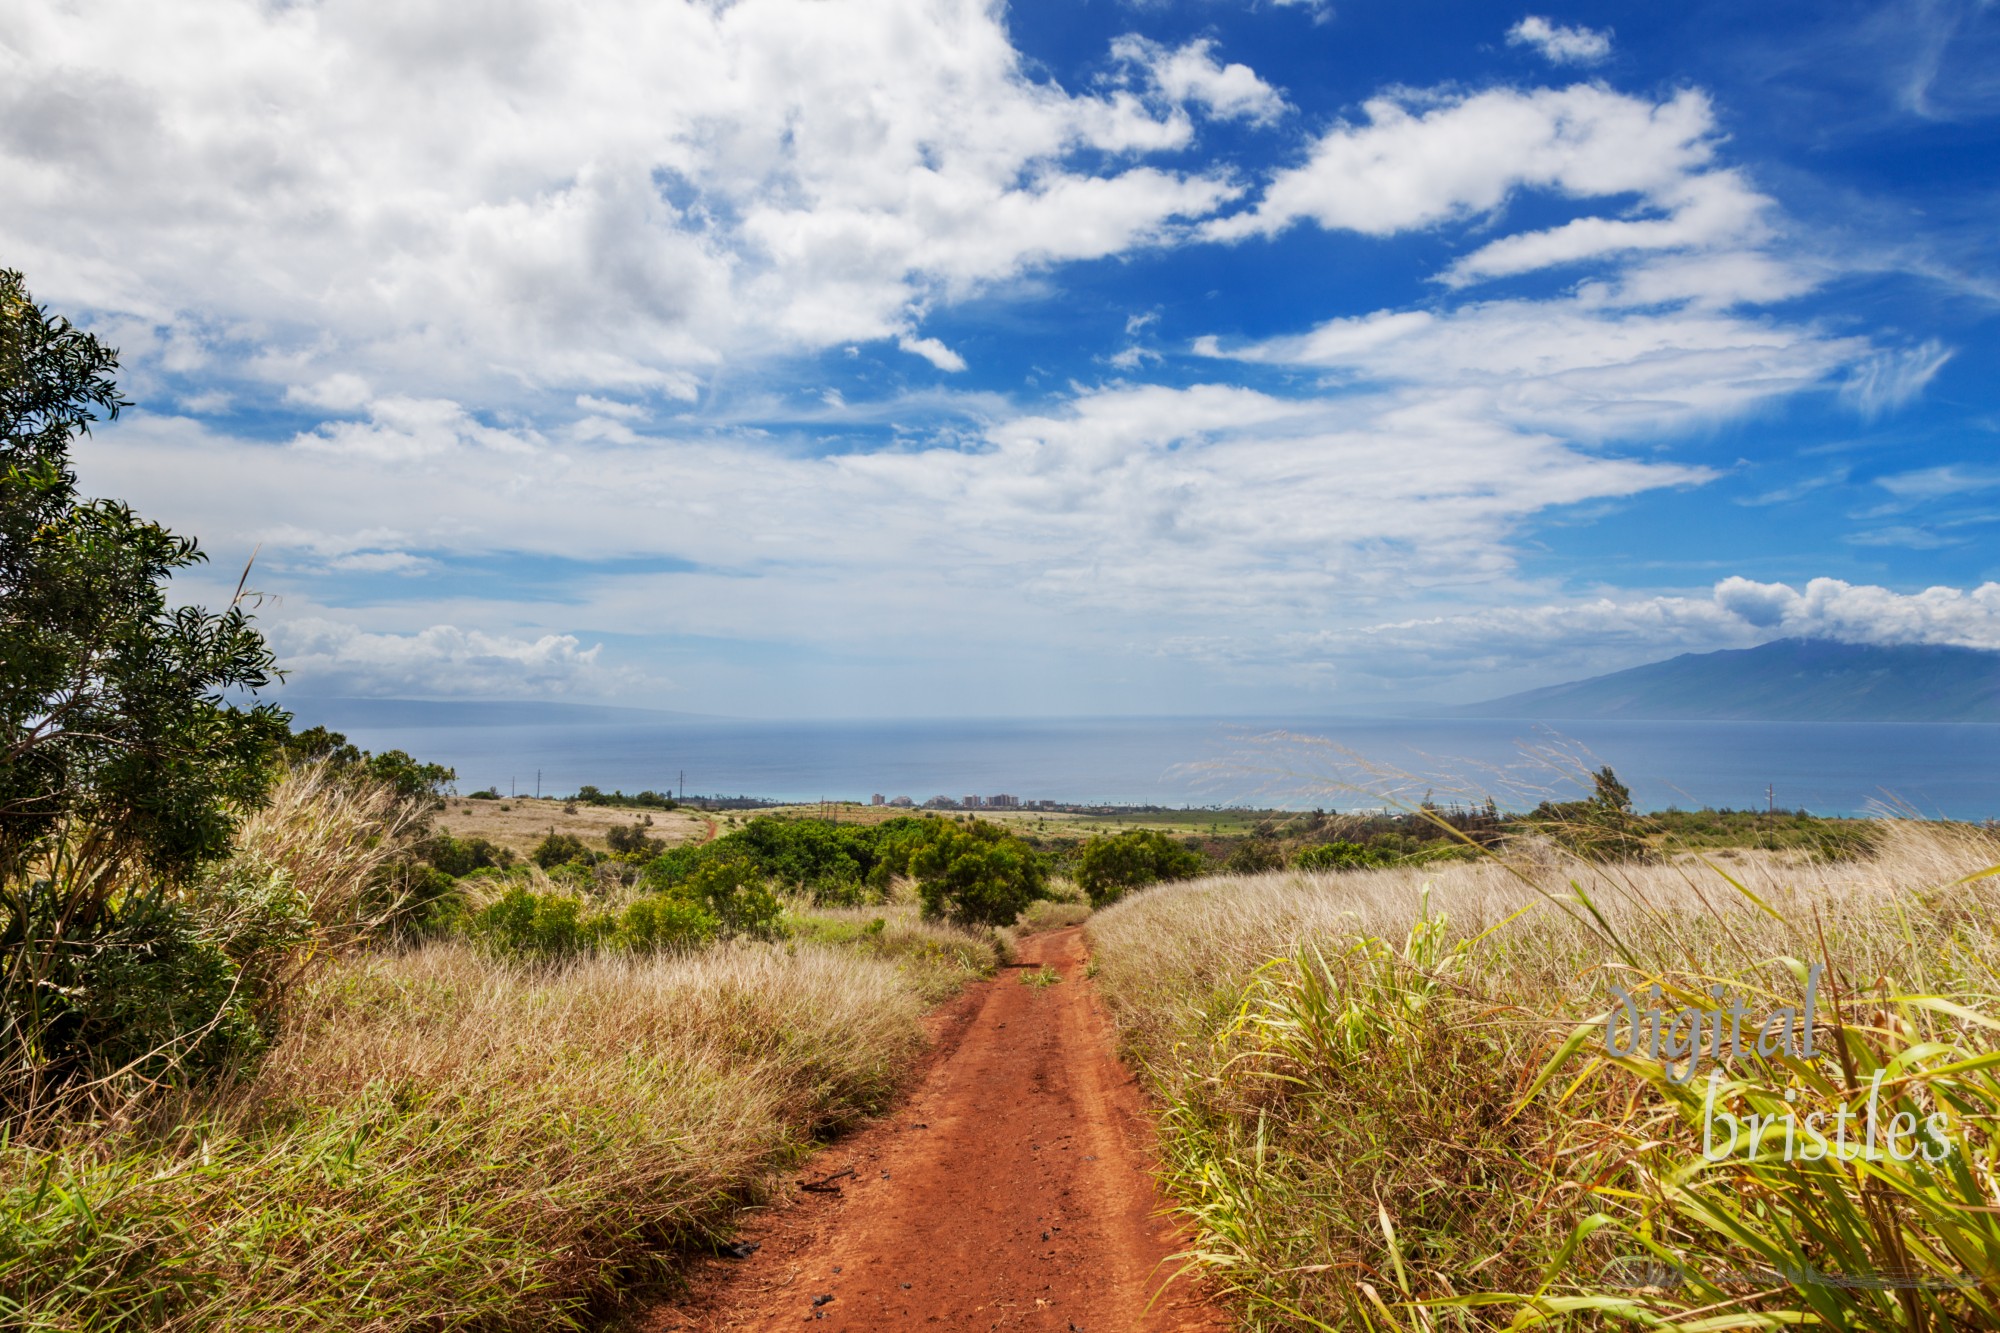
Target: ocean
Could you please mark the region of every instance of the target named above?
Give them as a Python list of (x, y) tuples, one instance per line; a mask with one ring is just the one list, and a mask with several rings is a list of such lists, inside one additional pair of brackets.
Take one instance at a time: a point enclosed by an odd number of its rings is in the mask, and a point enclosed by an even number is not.
[(2000, 817), (2000, 725), (1922, 724), (1448, 720), (1385, 718), (1130, 718), (883, 721), (746, 721), (582, 708), (555, 722), (546, 709), (322, 701), (295, 704), (301, 725), (322, 721), (368, 749), (398, 748), (458, 771), (458, 789), (567, 795), (580, 786), (803, 801), (1008, 795), (1070, 803), (1366, 809), (1431, 798), (1445, 805), (1494, 798), (1503, 809), (1526, 809), (1545, 796), (1568, 800), (1588, 790), (1587, 771), (1611, 765), (1645, 811), (1669, 806), (1804, 809), (1827, 816), (1898, 812), (1975, 821)]

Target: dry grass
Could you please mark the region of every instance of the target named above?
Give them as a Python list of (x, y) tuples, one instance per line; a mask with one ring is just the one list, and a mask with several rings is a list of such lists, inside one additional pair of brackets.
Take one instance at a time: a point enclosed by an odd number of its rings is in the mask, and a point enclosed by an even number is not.
[[(1651, 943), (1662, 960), (1685, 961), (1720, 935), (1748, 948), (1817, 955), (1814, 909), (1858, 969), (1877, 975), (1908, 959), (1908, 942), (1876, 928), (1914, 889), (1943, 884), (2000, 861), (2000, 840), (1963, 826), (1896, 825), (1889, 828), (1881, 856), (1837, 863), (1750, 851), (1724, 861), (1685, 857), (1667, 864), (1595, 866), (1541, 845), (1509, 859), (1317, 874), (1291, 871), (1249, 876), (1219, 876), (1149, 889), (1096, 914), (1090, 928), (1109, 989), (1130, 1037), (1145, 1044), (1175, 1008), (1159, 1001), (1193, 987), (1243, 980), (1258, 967), (1310, 940), (1358, 935), (1402, 938), (1427, 887), (1433, 909), (1449, 918), (1457, 935), (1477, 935), (1530, 908), (1530, 914), (1494, 943), (1493, 965), (1554, 994), (1595, 988), (1597, 979), (1574, 977), (1573, 962), (1602, 960), (1602, 938), (1580, 914), (1554, 909), (1547, 895), (1568, 896), (1571, 881), (1581, 885), (1612, 927)], [(1772, 905), (1782, 922), (1755, 910), (1721, 873)]]
[(524, 857), (551, 832), (575, 835), (597, 850), (605, 849), (605, 835), (611, 828), (633, 824), (649, 816), (653, 822), (645, 831), (647, 835), (669, 845), (706, 841), (710, 836), (711, 820), (720, 831), (722, 815), (708, 815), (683, 807), (668, 811), (578, 805), (566, 810), (564, 801), (526, 797), (496, 800), (474, 800), (452, 797), (437, 817), (438, 828), (460, 838), (482, 837)]
[(1080, 924), (1089, 919), (1092, 910), (1087, 903), (1065, 901), (1043, 900), (1032, 903), (1021, 914), (1013, 928), (1019, 933), (1024, 934), (1057, 929)]
[(369, 886), (425, 832), (428, 813), (422, 800), (399, 797), (390, 785), (341, 774), (323, 762), (292, 767), (274, 787), (267, 804), (246, 817), (237, 830), (234, 856), (224, 869), (259, 876), (280, 875), (320, 931), (347, 937), (372, 925), (371, 916), (394, 908), (389, 898), (372, 904), (364, 900)]
[[(1984, 1209), (2000, 1205), (1990, 1113), (2000, 1110), (1989, 1030), (1902, 997), (1949, 994), (1973, 1014), (2000, 1015), (2000, 899), (1977, 873), (2000, 862), (2000, 842), (1975, 830), (1896, 824), (1874, 859), (1827, 864), (1769, 856), (1617, 867), (1589, 866), (1544, 848), (1520, 863), (1206, 880), (1148, 890), (1095, 915), (1088, 925), (1099, 976), (1127, 1045), (1160, 1101), (1170, 1184), (1201, 1231), (1201, 1252), (1259, 1328), (1423, 1328), (1584, 1318), (1658, 1326), (1768, 1327), (1803, 1314), (1857, 1328), (1998, 1327), (2000, 1228)], [(1841, 1005), (1841, 1065), (1756, 1061), (1730, 1070), (1730, 1106), (1782, 1107), (1784, 1094), (1849, 1105), (1873, 1066), (1926, 1071), (1902, 1092), (1913, 1109), (1949, 1106), (1966, 1143), (1962, 1178), (1699, 1161), (1700, 1117), (1646, 1062), (1594, 1059), (1610, 979), (1659, 980), (1698, 995), (1713, 982), (1768, 1008), (1798, 994), (1779, 958), (1828, 960)], [(1982, 1275), (1988, 1288), (1871, 1291), (1778, 1282), (1765, 1294), (1703, 1274), (1783, 1268), (1789, 1259), (1834, 1268)], [(1606, 1289), (1597, 1278), (1607, 1257), (1646, 1254), (1696, 1274), (1679, 1290)], [(1546, 1087), (1533, 1080), (1574, 1032)]]
[(675, 959), (596, 958), (556, 972), (502, 968), (456, 945), (337, 966), (314, 979), (292, 1005), (280, 1042), (249, 1083), (196, 1104), (158, 1108), (147, 1126), (74, 1125), (62, 1136), (0, 1150), (0, 1327), (27, 1329), (542, 1329), (567, 1326), (626, 1283), (670, 1274), (675, 1250), (727, 1230), (733, 1213), (815, 1137), (884, 1107), (923, 1047), (924, 996), (892, 960), (798, 944), (731, 948)]
[(990, 974), (1011, 956), (1011, 940), (1006, 932), (981, 932), (923, 918), (916, 904), (906, 899), (877, 905), (849, 908), (813, 907), (801, 901), (790, 907), (782, 925), (794, 941), (838, 945), (892, 965), (905, 985), (926, 1001), (939, 1002), (957, 991), (969, 976)]

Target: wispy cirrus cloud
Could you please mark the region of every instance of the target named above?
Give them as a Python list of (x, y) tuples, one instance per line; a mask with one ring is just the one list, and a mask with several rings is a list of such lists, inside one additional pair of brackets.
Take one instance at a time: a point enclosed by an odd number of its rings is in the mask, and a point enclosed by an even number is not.
[(1844, 396), (1864, 417), (1873, 418), (1905, 405), (1917, 398), (1955, 353), (1934, 338), (1914, 347), (1882, 350), (1854, 365), (1842, 391)]

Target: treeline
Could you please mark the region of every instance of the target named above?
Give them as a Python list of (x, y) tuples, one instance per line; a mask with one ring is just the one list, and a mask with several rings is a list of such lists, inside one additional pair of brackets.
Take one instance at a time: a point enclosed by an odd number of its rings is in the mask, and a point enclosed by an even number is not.
[(434, 835), (420, 845), (429, 869), (453, 876), (449, 894), (435, 896), (423, 928), (433, 933), (462, 935), (497, 953), (550, 960), (600, 948), (645, 951), (696, 949), (726, 938), (783, 935), (786, 898), (830, 908), (886, 902), (894, 881), (909, 879), (926, 918), (973, 929), (1012, 924), (1027, 906), (1050, 895), (1050, 860), (1018, 835), (996, 824), (917, 815), (864, 826), (813, 819), (758, 818), (713, 842), (668, 847), (648, 832), (648, 817), (607, 831), (603, 852), (570, 833), (551, 832), (530, 853), (533, 871), (487, 840)]
[(648, 790), (629, 796), (617, 790), (608, 794), (601, 791), (594, 785), (581, 786), (573, 799), (574, 803), (602, 807), (647, 809), (669, 811), (677, 808), (677, 801), (671, 796)]
[(1179, 843), (1201, 856), (1208, 873), (1258, 873), (1281, 869), (1327, 870), (1377, 867), (1475, 857), (1523, 838), (1546, 840), (1595, 860), (1649, 860), (1679, 852), (1731, 848), (1804, 852), (1821, 859), (1837, 860), (1870, 854), (1880, 841), (1876, 821), (1819, 817), (1805, 811), (1670, 810), (1637, 814), (1626, 786), (1608, 766), (1593, 774), (1591, 795), (1574, 801), (1545, 801), (1526, 813), (1501, 811), (1490, 799), (1478, 805), (1441, 805), (1426, 799), (1411, 811), (1270, 813), (1241, 835), (1189, 836)]

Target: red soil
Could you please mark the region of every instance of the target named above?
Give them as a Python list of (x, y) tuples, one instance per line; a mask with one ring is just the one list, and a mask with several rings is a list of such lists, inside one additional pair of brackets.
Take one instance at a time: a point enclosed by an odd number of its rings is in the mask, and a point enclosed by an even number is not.
[[(895, 1114), (828, 1147), (801, 1174), (809, 1182), (853, 1169), (833, 1182), (839, 1193), (807, 1193), (753, 1222), (740, 1237), (761, 1247), (745, 1260), (703, 1260), (688, 1297), (650, 1311), (637, 1325), (648, 1333), (797, 1328), (861, 1331), (940, 1328), (1052, 1330), (1058, 1333), (1208, 1333), (1230, 1325), (1191, 1276), (1175, 1277), (1187, 1239), (1163, 1215), (1149, 1168), (1152, 1139), (1138, 1089), (1113, 1054), (1109, 1026), (1084, 971), (1086, 956), (1079, 928), (1024, 939), (1020, 965), (972, 988), (938, 1015), (938, 1044), (919, 1089)], [(1022, 976), (1046, 963), (1064, 979), (1042, 988), (1021, 983)]]

